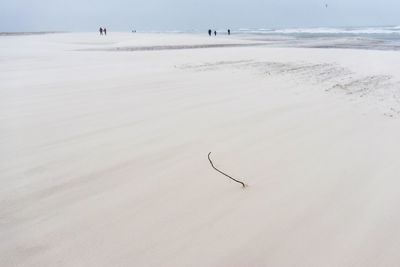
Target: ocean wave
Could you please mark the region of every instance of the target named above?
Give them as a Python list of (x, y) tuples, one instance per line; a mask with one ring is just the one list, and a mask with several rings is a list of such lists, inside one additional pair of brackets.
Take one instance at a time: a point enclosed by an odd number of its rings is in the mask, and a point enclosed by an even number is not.
[(361, 27), (343, 28), (335, 27), (331, 28), (327, 27), (303, 28), (290, 28), (270, 29), (266, 28), (254, 29), (240, 28), (242, 29), (237, 30), (242, 33), (263, 34), (272, 34), (270, 33), (277, 34), (400, 34), (400, 26), (387, 26), (383, 27)]

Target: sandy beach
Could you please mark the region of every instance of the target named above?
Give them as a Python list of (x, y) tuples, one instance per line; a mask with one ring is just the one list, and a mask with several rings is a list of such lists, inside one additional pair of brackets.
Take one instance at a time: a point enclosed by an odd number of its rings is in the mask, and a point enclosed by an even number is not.
[[(26, 36), (0, 36), (0, 267), (103, 266), (223, 267), (290, 266), (400, 266), (399, 164), (400, 134), (400, 53), (395, 51), (274, 47), (264, 41), (238, 37), (177, 34), (112, 33), (106, 37), (93, 33), (62, 33)], [(207, 159), (209, 151), (216, 167), (247, 184), (245, 189), (214, 170)]]

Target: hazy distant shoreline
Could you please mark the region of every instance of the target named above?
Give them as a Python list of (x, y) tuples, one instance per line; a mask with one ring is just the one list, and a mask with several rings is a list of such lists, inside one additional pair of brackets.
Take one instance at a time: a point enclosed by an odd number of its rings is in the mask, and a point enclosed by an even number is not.
[[(232, 35), (228, 37), (227, 29), (217, 29), (218, 37), (209, 37), (218, 39), (222, 37), (252, 41), (268, 42), (267, 46), (278, 47), (324, 48), (356, 49), (369, 50), (387, 50), (396, 51), (400, 50), (400, 26), (382, 26), (380, 27), (332, 27), (296, 28), (273, 28), (247, 29), (243, 28), (231, 30)], [(197, 30), (177, 31), (179, 30), (159, 31), (141, 31), (139, 29), (137, 33), (160, 34), (183, 34), (206, 35), (206, 31)], [(68, 33), (64, 31), (40, 31), (36, 32), (0, 32), (0, 36), (21, 36)], [(129, 49), (129, 51), (144, 50), (140, 48), (135, 47)], [(112, 35), (120, 32), (110, 30), (109, 33)], [(98, 33), (93, 30), (93, 34)], [(122, 49), (124, 52), (128, 49)], [(115, 50), (121, 51), (120, 48)]]
[(42, 31), (40, 32), (0, 32), (0, 36), (17, 36), (34, 35), (38, 35), (51, 34), (62, 33), (66, 33), (68, 32), (58, 31)]

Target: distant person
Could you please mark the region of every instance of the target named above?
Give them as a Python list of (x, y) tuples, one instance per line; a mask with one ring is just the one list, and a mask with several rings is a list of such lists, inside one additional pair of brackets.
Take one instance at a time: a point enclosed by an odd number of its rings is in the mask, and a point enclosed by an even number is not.
[(214, 33), (215, 37), (217, 35), (217, 31), (215, 29)]
[(212, 30), (210, 28), (208, 31), (209, 36), (213, 35), (212, 34)]
[(228, 30), (228, 35), (232, 34), (231, 33), (231, 30), (229, 28)]
[(105, 28), (102, 30), (104, 31), (104, 35), (108, 34), (107, 33), (107, 29)]
[(100, 35), (103, 35), (103, 28), (99, 27), (101, 28), (99, 29)]

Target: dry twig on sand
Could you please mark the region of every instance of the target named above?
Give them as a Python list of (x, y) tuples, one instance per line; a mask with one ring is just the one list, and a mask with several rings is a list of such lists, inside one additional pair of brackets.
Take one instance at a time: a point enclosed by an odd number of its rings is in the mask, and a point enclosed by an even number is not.
[(244, 189), (247, 185), (241, 181), (238, 180), (221, 171), (215, 167), (210, 157), (211, 153), (212, 152), (209, 152), (208, 157), (208, 159), (213, 169), (214, 169), (218, 172), (222, 174), (232, 180), (236, 182), (241, 184)]

